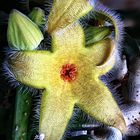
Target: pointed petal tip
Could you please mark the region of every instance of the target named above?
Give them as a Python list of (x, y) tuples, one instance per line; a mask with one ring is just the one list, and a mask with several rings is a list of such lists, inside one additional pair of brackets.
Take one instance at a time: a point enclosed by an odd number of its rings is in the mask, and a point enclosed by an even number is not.
[(14, 9), (10, 12), (14, 14), (19, 13), (19, 11), (15, 9)]
[(114, 127), (118, 128), (124, 135), (126, 131), (126, 124), (124, 119), (123, 116), (120, 116), (120, 117), (116, 119), (116, 121), (114, 125)]
[(15, 9), (13, 9), (10, 14), (10, 17), (14, 17), (21, 16), (23, 14), (21, 12)]
[(15, 9), (14, 9), (10, 12), (9, 21), (10, 22), (19, 23), (16, 21), (23, 19), (25, 19), (27, 17), (19, 11)]
[(52, 7), (52, 9), (49, 15), (48, 22), (48, 26), (47, 30), (49, 34), (51, 34), (58, 31), (59, 30), (64, 28), (78, 20), (80, 18), (84, 16), (92, 10), (94, 6), (91, 5), (94, 5), (92, 1), (93, 0), (68, 0), (70, 1), (64, 0), (58, 0), (60, 1), (55, 1)]

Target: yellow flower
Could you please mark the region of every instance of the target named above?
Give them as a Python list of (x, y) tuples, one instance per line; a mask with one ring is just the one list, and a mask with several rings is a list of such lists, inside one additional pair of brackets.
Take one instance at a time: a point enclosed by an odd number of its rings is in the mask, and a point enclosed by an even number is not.
[[(21, 51), (16, 54), (10, 58), (9, 62), (11, 71), (13, 72), (17, 80), (26, 85), (36, 88), (45, 90), (42, 94), (40, 121), (40, 127), (39, 125), (40, 133), (45, 133), (45, 140), (58, 140), (62, 137), (66, 127), (71, 117), (75, 103), (79, 107), (97, 120), (104, 123), (119, 128), (123, 133), (125, 130), (125, 124), (124, 119), (120, 110), (112, 95), (109, 90), (99, 78), (102, 75), (109, 71), (113, 66), (115, 62), (115, 57), (114, 52), (115, 48), (115, 44), (112, 40), (108, 39), (99, 42), (89, 47), (85, 47), (85, 38), (83, 29), (79, 23), (76, 20), (88, 12), (92, 9), (91, 5), (85, 0), (76, 0), (78, 1), (70, 0), (69, 1), (63, 0), (55, 1), (51, 12), (49, 17), (48, 24), (48, 31), (52, 37), (52, 52), (48, 51), (35, 50), (31, 50)], [(16, 11), (12, 13), (14, 18), (15, 12), (18, 16), (22, 16), (20, 13)]]

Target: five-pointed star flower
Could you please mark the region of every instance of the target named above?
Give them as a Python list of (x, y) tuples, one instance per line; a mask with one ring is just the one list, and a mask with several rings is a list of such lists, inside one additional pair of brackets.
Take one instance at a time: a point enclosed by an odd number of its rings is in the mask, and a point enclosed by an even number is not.
[[(115, 43), (111, 39), (107, 39), (99, 42), (89, 47), (85, 47), (85, 37), (83, 29), (79, 23), (76, 20), (84, 14), (91, 10), (90, 4), (85, 0), (73, 1), (59, 0), (61, 1), (55, 1), (49, 18), (48, 25), (48, 31), (52, 37), (52, 52), (47, 50), (43, 51), (39, 50), (21, 50), (19, 51), (9, 59), (10, 68), (17, 80), (26, 85), (39, 89), (43, 89), (41, 105), (40, 124), (39, 128), (41, 133), (45, 133), (45, 140), (58, 140), (62, 137), (66, 127), (71, 117), (73, 110), (75, 104), (81, 108), (84, 111), (93, 117), (97, 120), (109, 125), (119, 128), (123, 132), (125, 128), (125, 123), (121, 112), (118, 106), (109, 90), (99, 78), (102, 75), (109, 71), (113, 66), (115, 62), (115, 57), (114, 53), (115, 47)], [(18, 11), (14, 10), (11, 14), (9, 20), (9, 30), (11, 24), (13, 28), (12, 32), (17, 32), (14, 29), (18, 27), (19, 29), (23, 27), (19, 26), (15, 27), (11, 22), (17, 22), (18, 25), (18, 20), (23, 21), (25, 26), (36, 26), (29, 19)], [(21, 29), (19, 34), (13, 34), (12, 39), (15, 37), (15, 41), (18, 36), (22, 36), (25, 38), (31, 38)], [(31, 32), (32, 32), (31, 28), (25, 27)], [(37, 35), (32, 34), (33, 38)], [(24, 41), (21, 45), (25, 46)], [(12, 42), (9, 38), (9, 41), (12, 45)], [(72, 10), (76, 7), (75, 11)], [(59, 7), (63, 7), (60, 10)], [(79, 12), (82, 13), (78, 15)], [(16, 43), (12, 46), (16, 45)]]

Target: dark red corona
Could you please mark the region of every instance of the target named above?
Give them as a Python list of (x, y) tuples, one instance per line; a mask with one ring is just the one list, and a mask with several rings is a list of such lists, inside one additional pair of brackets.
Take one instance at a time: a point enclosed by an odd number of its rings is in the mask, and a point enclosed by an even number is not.
[(77, 68), (74, 64), (65, 64), (64, 66), (63, 64), (61, 71), (60, 70), (61, 78), (65, 81), (70, 82), (75, 80), (78, 73)]

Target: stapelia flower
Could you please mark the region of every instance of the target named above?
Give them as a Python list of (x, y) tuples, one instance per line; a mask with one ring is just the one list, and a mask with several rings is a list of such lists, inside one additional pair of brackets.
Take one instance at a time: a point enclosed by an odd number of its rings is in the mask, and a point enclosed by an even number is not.
[[(58, 140), (62, 137), (66, 127), (71, 117), (73, 111), (74, 105), (78, 106), (84, 111), (93, 117), (97, 120), (106, 124), (119, 128), (123, 133), (125, 129), (125, 123), (121, 112), (112, 95), (109, 90), (105, 85), (99, 78), (102, 75), (109, 71), (113, 66), (115, 62), (114, 49), (115, 51), (115, 44), (112, 40), (108, 39), (99, 42), (89, 47), (85, 47), (85, 38), (83, 29), (79, 23), (76, 20), (92, 9), (90, 4), (85, 0), (80, 0), (76, 1), (72, 0), (68, 1), (64, 0), (59, 1), (55, 1), (51, 12), (49, 17), (48, 26), (48, 31), (52, 38), (52, 52), (48, 51), (34, 50), (19, 51), (9, 59), (9, 65), (11, 70), (15, 76), (16, 79), (22, 83), (29, 86), (40, 89), (44, 89), (44, 93), (42, 95), (40, 121), (39, 132), (45, 134), (45, 140)], [(14, 11), (11, 17), (18, 16), (24, 16), (18, 12)], [(76, 10), (75, 14), (72, 10)], [(36, 36), (36, 34), (32, 34), (32, 36)], [(31, 27), (28, 29), (32, 31)], [(14, 31), (13, 34), (14, 37)]]

